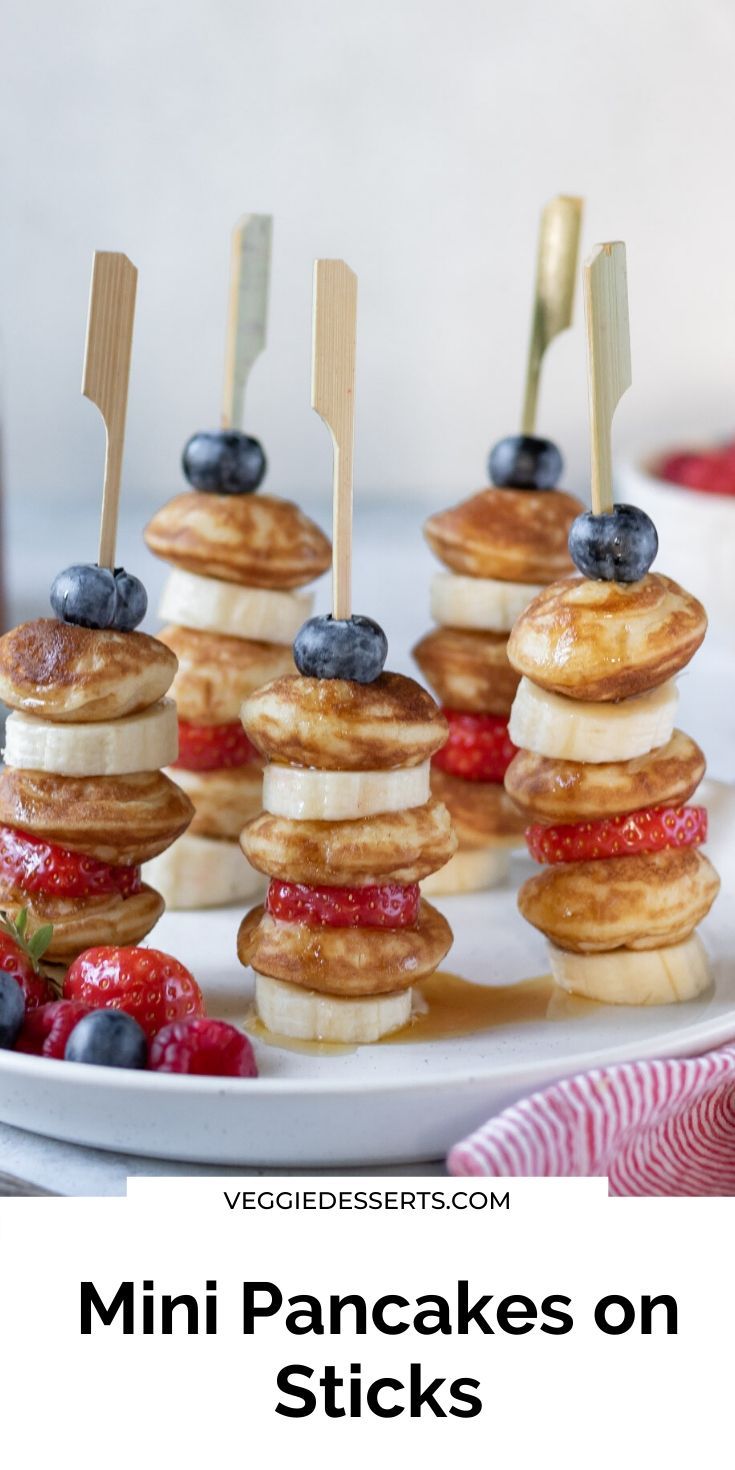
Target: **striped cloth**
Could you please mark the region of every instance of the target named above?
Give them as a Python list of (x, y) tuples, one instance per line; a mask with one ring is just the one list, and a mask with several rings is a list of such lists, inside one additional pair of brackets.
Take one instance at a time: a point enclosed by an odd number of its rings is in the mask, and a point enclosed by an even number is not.
[(642, 1061), (603, 1068), (566, 1079), (511, 1106), (452, 1149), (448, 1161), (450, 1174), (488, 1176), (608, 1176), (610, 1194), (632, 1196), (699, 1196), (735, 1194), (735, 1048), (734, 1044), (696, 1058)]

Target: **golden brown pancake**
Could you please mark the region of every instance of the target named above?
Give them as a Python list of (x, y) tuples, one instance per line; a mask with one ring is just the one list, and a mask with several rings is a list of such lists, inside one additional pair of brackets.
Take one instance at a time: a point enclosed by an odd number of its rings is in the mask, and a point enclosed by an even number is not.
[(320, 576), (330, 566), (331, 545), (320, 529), (292, 502), (264, 494), (224, 495), (188, 490), (164, 505), (150, 521), (143, 535), (152, 553), (186, 571), (246, 586), (279, 590), (296, 589)]
[(573, 569), (567, 543), (571, 524), (585, 508), (576, 498), (561, 491), (531, 491), (487, 488), (456, 505), (427, 519), (424, 528), (425, 537), (437, 558), (454, 572), (471, 576), (534, 584), (551, 582)]
[(447, 806), (461, 848), (481, 848), (490, 843), (511, 846), (519, 846), (526, 824), (507, 795), (502, 784), (477, 781), (469, 781), (432, 766), (431, 775), (432, 796)]
[(160, 771), (100, 777), (69, 777), (8, 767), (0, 770), (0, 824), (10, 826), (67, 849), (93, 857), (108, 864), (137, 865), (158, 855), (186, 830), (194, 811), (186, 794)]
[(0, 638), (0, 698), (13, 709), (54, 721), (82, 723), (112, 720), (147, 709), (165, 695), (172, 684), (177, 666), (175, 655), (159, 641), (144, 633), (88, 629), (48, 618), (21, 624)]
[(242, 965), (250, 965), (260, 973), (327, 994), (353, 996), (382, 994), (407, 988), (434, 971), (451, 947), (452, 933), (446, 919), (426, 901), (421, 900), (418, 926), (399, 929), (342, 928), (280, 922), (267, 915), (262, 906), (252, 910), (241, 923), (238, 935), (238, 955)]
[(676, 729), (667, 744), (645, 755), (628, 761), (596, 764), (543, 757), (526, 750), (519, 751), (506, 771), (505, 788), (514, 803), (530, 820), (559, 824), (602, 819), (660, 805), (680, 805), (688, 801), (704, 777), (706, 765), (705, 758), (695, 741)]
[(520, 913), (560, 948), (583, 953), (608, 952), (620, 948), (644, 950), (675, 944), (684, 940), (707, 914), (719, 890), (720, 880), (708, 859), (698, 849), (691, 847), (569, 864), (553, 864), (521, 886), (518, 899)]
[(246, 697), (256, 689), (279, 676), (295, 672), (291, 649), (286, 646), (194, 630), (170, 624), (157, 635), (174, 653), (178, 660), (178, 669), (172, 690), (181, 719), (199, 725), (213, 725), (239, 722), (241, 705)]
[(302, 884), (353, 887), (393, 881), (406, 884), (417, 882), (444, 865), (455, 852), (457, 843), (446, 807), (433, 799), (424, 806), (360, 819), (336, 822), (293, 821), (263, 812), (245, 827), (240, 838), (242, 849), (252, 866), (271, 877)]
[(539, 593), (517, 620), (509, 639), (508, 654), (513, 667), (542, 687), (556, 693), (583, 700), (616, 701), (656, 688), (676, 675), (690, 661), (704, 639), (708, 620), (702, 604), (670, 578), (651, 572), (637, 582), (629, 584), (590, 580), (577, 576), (565, 579)]
[(438, 627), (423, 637), (413, 650), (413, 655), (426, 681), (434, 690), (440, 703), (449, 708), (479, 713), (489, 713), (504, 716), (509, 714), (520, 676), (510, 665), (507, 655), (507, 635)]
[(345, 680), (321, 679), (298, 676), (279, 678), (249, 697), (242, 707), (242, 720), (250, 740), (268, 759), (328, 770), (377, 770), (420, 765), (445, 744), (448, 732), (447, 722), (432, 697), (415, 681), (397, 673), (384, 673), (369, 685)]
[(29, 934), (48, 922), (54, 925), (53, 937), (44, 955), (45, 963), (69, 963), (86, 949), (100, 945), (126, 946), (138, 944), (151, 930), (164, 911), (164, 900), (153, 888), (144, 884), (140, 892), (127, 898), (112, 894), (76, 899), (59, 899), (38, 895), (20, 900), (17, 895), (0, 890), (0, 907), (14, 918), (23, 906), (29, 910)]
[(196, 772), (178, 768), (170, 768), (171, 778), (184, 789), (194, 808), (194, 815), (189, 828), (190, 834), (236, 841), (244, 825), (262, 810), (262, 764), (254, 761), (241, 767)]

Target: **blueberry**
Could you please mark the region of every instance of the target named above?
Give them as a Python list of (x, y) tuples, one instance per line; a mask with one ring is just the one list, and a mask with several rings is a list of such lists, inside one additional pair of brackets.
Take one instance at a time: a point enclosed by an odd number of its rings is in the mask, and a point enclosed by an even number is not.
[(68, 567), (56, 576), (51, 586), (50, 599), (52, 609), (58, 618), (67, 623), (95, 629), (104, 629), (112, 626), (116, 610), (117, 593), (114, 575), (109, 569), (90, 564), (81, 564)]
[(116, 603), (113, 626), (119, 631), (132, 631), (141, 623), (146, 614), (148, 601), (145, 588), (140, 580), (132, 574), (127, 573), (123, 568), (115, 568), (114, 577), (116, 592)]
[(13, 1047), (23, 1024), (25, 1012), (25, 999), (23, 989), (16, 979), (7, 972), (0, 970), (0, 1048), (9, 1049)]
[(325, 679), (345, 679), (367, 685), (377, 679), (383, 670), (388, 650), (387, 638), (380, 626), (370, 618), (357, 615), (345, 620), (336, 620), (329, 616), (314, 617), (306, 622), (297, 634), (293, 647), (294, 662), (303, 675)]
[(637, 507), (625, 504), (617, 504), (611, 513), (599, 515), (589, 512), (579, 515), (572, 525), (569, 536), (569, 551), (575, 565), (582, 574), (591, 579), (629, 583), (637, 581), (646, 575), (655, 559), (658, 549), (658, 537), (654, 523), (646, 513)]
[(554, 443), (546, 439), (522, 434), (503, 438), (491, 450), (488, 463), (489, 474), (494, 485), (498, 487), (544, 490), (556, 486), (561, 476), (563, 465), (561, 454)]
[(259, 441), (241, 432), (226, 430), (199, 432), (191, 437), (184, 448), (182, 459), (184, 474), (193, 487), (201, 491), (229, 494), (241, 494), (255, 491), (263, 480), (267, 465), (266, 459)]
[(70, 1034), (66, 1043), (64, 1054), (66, 1060), (105, 1066), (138, 1069), (145, 1068), (147, 1060), (147, 1039), (144, 1031), (135, 1019), (122, 1011), (114, 1009), (101, 1009), (90, 1012), (79, 1021)]

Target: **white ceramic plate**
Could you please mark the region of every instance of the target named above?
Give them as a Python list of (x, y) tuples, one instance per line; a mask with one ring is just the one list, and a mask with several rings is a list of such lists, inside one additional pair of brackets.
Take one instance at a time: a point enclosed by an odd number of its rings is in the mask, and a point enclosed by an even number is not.
[[(547, 1017), (498, 1026), (479, 1034), (441, 1042), (365, 1047), (351, 1053), (323, 1056), (281, 1050), (256, 1042), (261, 1078), (252, 1082), (125, 1072), (0, 1052), (0, 1116), (5, 1122), (62, 1140), (129, 1153), (208, 1164), (296, 1167), (362, 1166), (436, 1159), (488, 1116), (524, 1094), (583, 1068), (649, 1056), (694, 1054), (735, 1037), (735, 908), (727, 899), (735, 887), (735, 787), (717, 787), (709, 792), (712, 838), (709, 850), (723, 877), (723, 894), (702, 930), (714, 964), (713, 992), (687, 1005), (648, 1009), (603, 1007), (552, 999)], [(542, 974), (546, 970), (544, 941), (516, 915), (514, 887), (492, 893), (452, 899), (441, 904), (455, 931), (455, 945), (448, 963), (463, 978), (487, 985), (504, 985)], [(253, 981), (234, 958), (238, 910), (165, 915), (156, 931), (155, 944), (189, 964), (205, 989), (212, 1012), (237, 1020), (247, 1012)], [(515, 886), (528, 865), (519, 861), (511, 877)]]

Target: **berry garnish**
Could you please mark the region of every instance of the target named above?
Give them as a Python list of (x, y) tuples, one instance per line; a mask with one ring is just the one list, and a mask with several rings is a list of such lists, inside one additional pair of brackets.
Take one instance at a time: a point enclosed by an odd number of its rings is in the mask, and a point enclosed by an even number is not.
[(63, 570), (55, 577), (50, 590), (50, 601), (53, 612), (63, 622), (98, 630), (113, 629), (120, 631), (131, 631), (142, 621), (147, 609), (147, 595), (141, 581), (121, 567), (114, 571), (94, 564), (75, 564)]
[(299, 631), (293, 645), (294, 660), (300, 674), (321, 679), (341, 679), (367, 684), (377, 679), (383, 670), (388, 650), (387, 638), (381, 627), (369, 617), (354, 615), (348, 619), (337, 620), (329, 616), (314, 617), (306, 622)]
[(268, 465), (259, 441), (241, 432), (230, 430), (201, 431), (190, 438), (183, 451), (182, 465), (185, 476), (192, 486), (200, 491), (224, 494), (241, 494), (256, 491), (263, 479)]
[(6, 826), (0, 826), (0, 878), (24, 894), (41, 894), (64, 898), (83, 897), (96, 894), (118, 893), (125, 898), (141, 891), (140, 867), (131, 866), (111, 866), (85, 855), (64, 849), (35, 836)]
[(562, 473), (563, 463), (560, 452), (552, 441), (529, 435), (520, 434), (503, 438), (491, 450), (488, 463), (490, 478), (495, 486), (505, 488), (545, 490), (557, 485)]
[(530, 854), (537, 861), (543, 863), (567, 863), (658, 851), (671, 848), (701, 845), (707, 838), (707, 809), (701, 806), (663, 807), (643, 808), (630, 814), (592, 822), (551, 826), (535, 824), (527, 829), (525, 835)]
[(171, 1073), (248, 1078), (257, 1077), (258, 1071), (252, 1047), (247, 1037), (234, 1026), (216, 1019), (200, 1018), (168, 1025), (159, 1032), (150, 1045), (148, 1066), (151, 1070)]
[(419, 884), (402, 885), (393, 883), (351, 888), (343, 887), (314, 887), (272, 879), (267, 892), (266, 910), (273, 918), (286, 922), (304, 923), (313, 926), (387, 928), (411, 927), (418, 922), (420, 901)]
[(444, 708), (443, 712), (449, 724), (449, 736), (446, 745), (433, 756), (433, 763), (447, 773), (472, 781), (502, 783), (507, 769), (517, 750), (508, 736), (508, 717), (486, 714), (477, 714)]
[(13, 1047), (22, 1027), (25, 1013), (25, 1001), (22, 988), (14, 976), (0, 970), (0, 1049), (8, 1049)]
[(120, 1010), (93, 1010), (79, 1020), (72, 1030), (66, 1042), (64, 1053), (64, 1060), (89, 1064), (122, 1068), (141, 1069), (146, 1066), (148, 1050), (146, 1032), (131, 1016)]
[(735, 444), (727, 444), (708, 451), (677, 452), (669, 455), (660, 462), (655, 471), (660, 478), (685, 487), (703, 492), (724, 495), (735, 495)]
[(116, 630), (125, 632), (134, 630), (143, 620), (146, 614), (148, 602), (146, 590), (141, 580), (121, 567), (115, 569), (114, 574), (116, 593), (116, 602), (113, 626)]
[(597, 515), (591, 512), (582, 513), (573, 523), (569, 535), (569, 552), (576, 567), (584, 576), (591, 579), (629, 583), (640, 580), (649, 570), (658, 552), (658, 537), (654, 523), (646, 513), (635, 506), (619, 503), (610, 513)]
[(179, 753), (174, 765), (180, 768), (195, 771), (207, 771), (244, 766), (259, 758), (258, 753), (249, 740), (240, 722), (206, 726), (200, 726), (179, 719)]
[(125, 947), (102, 946), (88, 950), (74, 960), (65, 977), (63, 989), (64, 998), (83, 1001), (91, 1007), (122, 1010), (138, 1021), (150, 1038), (167, 1023), (204, 1015), (204, 1002), (200, 988), (191, 973), (176, 959), (158, 950), (135, 946)]
[(5, 912), (0, 910), (0, 970), (12, 975), (19, 983), (24, 993), (26, 1010), (31, 1010), (55, 999), (56, 993), (52, 983), (39, 971), (39, 961), (50, 943), (53, 933), (53, 926), (49, 924), (41, 926), (30, 936), (27, 931), (28, 911), (23, 907), (14, 920)]
[(80, 1002), (61, 999), (44, 1004), (32, 1010), (27, 1010), (22, 1028), (15, 1044), (15, 1051), (56, 1059), (63, 1059), (67, 1040), (76, 1024), (91, 1010), (88, 1006)]

